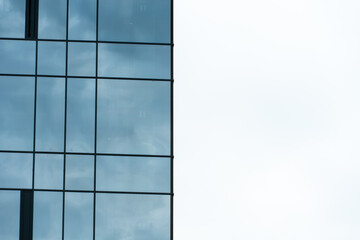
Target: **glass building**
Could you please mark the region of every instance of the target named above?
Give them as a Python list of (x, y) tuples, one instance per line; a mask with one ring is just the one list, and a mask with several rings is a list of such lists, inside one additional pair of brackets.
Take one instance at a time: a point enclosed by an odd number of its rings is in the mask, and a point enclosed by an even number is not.
[(0, 240), (20, 240), (169, 240), (173, 238), (173, 72), (173, 60), (172, 0), (0, 0)]

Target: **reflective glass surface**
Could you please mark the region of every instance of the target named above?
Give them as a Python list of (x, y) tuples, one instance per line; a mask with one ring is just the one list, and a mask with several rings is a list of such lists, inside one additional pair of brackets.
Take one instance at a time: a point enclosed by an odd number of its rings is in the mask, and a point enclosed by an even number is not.
[(32, 154), (12, 153), (0, 153), (0, 188), (32, 188), (32, 176), (33, 156)]
[(170, 59), (171, 57), (170, 46), (149, 45), (113, 44), (101, 43), (103, 44), (99, 44), (99, 76), (106, 77), (152, 78), (166, 79), (170, 79), (171, 62)]
[(141, 195), (135, 194), (134, 195), (114, 194), (96, 194), (96, 239), (99, 240), (132, 239), (141, 240), (170, 240), (170, 196)]
[(49, 75), (64, 75), (65, 73), (65, 64), (66, 50), (66, 46), (64, 42), (43, 42), (43, 41), (38, 43), (38, 74)]
[(72, 78), (68, 79), (67, 104), (68, 102), (67, 111), (67, 151), (72, 152), (94, 152), (94, 145), (95, 123), (95, 79), (78, 79)]
[(36, 154), (35, 163), (35, 188), (40, 189), (63, 189), (63, 163), (64, 159), (63, 155), (57, 154)]
[(170, 82), (137, 81), (107, 80), (101, 79), (98, 84), (98, 136), (97, 140), (98, 152), (103, 153), (142, 154), (168, 155), (170, 152)]
[(19, 240), (20, 210), (20, 191), (0, 191), (0, 239), (7, 240)]
[(40, 39), (66, 39), (66, 26), (67, 4), (67, 0), (39, 0), (39, 23), (38, 35)]
[(24, 38), (25, 30), (25, 10), (26, 0), (0, 0), (0, 37)]
[(13, 74), (35, 74), (35, 42), (31, 41), (4, 40), (0, 40), (0, 73)]
[(65, 211), (64, 240), (88, 240), (93, 239), (93, 193), (77, 193), (67, 192), (65, 196)]
[(93, 190), (94, 182), (94, 157), (86, 155), (67, 155), (66, 160), (66, 190)]
[(141, 42), (145, 42), (170, 43), (170, 9), (171, 0), (99, 0), (99, 40), (110, 41)]
[(96, 40), (96, 7), (97, 3), (96, 0), (69, 0), (69, 39), (74, 40)]
[(35, 83), (34, 78), (26, 77), (16, 77), (0, 76), (0, 150), (33, 150), (33, 137), (34, 115), (34, 89)]
[(73, 76), (95, 76), (96, 53), (96, 44), (94, 43), (86, 43), (70, 42), (68, 48), (68, 75)]
[(38, 78), (37, 89), (37, 97), (36, 120), (36, 150), (41, 151), (64, 151), (64, 121), (65, 89), (65, 79), (61, 78)]
[(63, 192), (41, 192), (35, 191), (34, 196), (34, 221), (33, 236), (33, 240), (62, 240), (62, 212)]
[(170, 158), (133, 157), (107, 156), (97, 156), (97, 169), (96, 173), (97, 175), (96, 182), (97, 186), (96, 189), (100, 191), (124, 191), (147, 192), (170, 192)]

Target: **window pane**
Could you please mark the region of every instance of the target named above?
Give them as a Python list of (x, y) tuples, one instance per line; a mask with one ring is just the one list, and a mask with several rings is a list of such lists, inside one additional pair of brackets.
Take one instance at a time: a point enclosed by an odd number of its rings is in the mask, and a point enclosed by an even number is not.
[(33, 158), (33, 154), (5, 153), (0, 153), (0, 187), (5, 188), (32, 188), (32, 178)]
[(35, 74), (35, 42), (32, 41), (0, 40), (0, 73), (13, 74)]
[(62, 205), (63, 193), (59, 192), (39, 192), (35, 191), (34, 196), (34, 225), (33, 240), (62, 240)]
[(20, 212), (20, 191), (6, 191), (0, 190), (0, 239), (9, 240), (19, 240)]
[(67, 151), (74, 152), (94, 152), (94, 145), (95, 123), (95, 79), (68, 79), (67, 106)]
[(37, 154), (35, 160), (35, 188), (42, 189), (63, 189), (63, 155), (53, 154)]
[(66, 39), (66, 22), (67, 4), (67, 0), (39, 0), (39, 28), (38, 32), (39, 38), (44, 39)]
[(69, 47), (68, 52), (69, 56), (68, 67), (68, 75), (75, 76), (95, 76), (96, 53), (96, 44), (94, 43), (69, 43)]
[(99, 80), (98, 96), (98, 152), (103, 153), (142, 154), (147, 154), (168, 155), (170, 152), (170, 82), (136, 81), (106, 80)]
[(65, 219), (64, 240), (88, 240), (93, 238), (93, 193), (72, 193), (68, 192), (65, 196)]
[(99, 44), (99, 76), (108, 77), (120, 77), (143, 78), (149, 78), (170, 79), (170, 46), (144, 45), (116, 44)]
[(66, 46), (64, 42), (39, 42), (38, 45), (38, 74), (49, 75), (65, 75), (65, 62), (66, 50)]
[(96, 194), (96, 239), (118, 239), (155, 240), (170, 240), (170, 197), (168, 196), (140, 195), (112, 194)]
[(85, 155), (67, 155), (66, 162), (66, 189), (71, 190), (93, 190), (94, 182), (94, 157)]
[(97, 6), (96, 0), (69, 0), (69, 39), (74, 40), (96, 40), (96, 4)]
[(5, 37), (24, 38), (25, 30), (25, 0), (1, 0), (0, 3), (0, 37)]
[(28, 151), (33, 150), (34, 104), (34, 87), (35, 85), (34, 78), (24, 77), (10, 77), (0, 76), (0, 150), (26, 150)]
[(64, 119), (65, 87), (65, 83), (64, 79), (60, 78), (38, 78), (37, 100), (36, 123), (36, 149), (42, 151), (64, 151)]
[(171, 11), (170, 4), (171, 0), (99, 0), (99, 39), (103, 40), (137, 42), (147, 42), (170, 43), (170, 15)]
[(96, 182), (97, 186), (96, 189), (100, 191), (124, 191), (147, 192), (170, 192), (170, 158), (133, 157), (105, 156), (97, 156), (97, 169), (96, 173), (97, 175)]

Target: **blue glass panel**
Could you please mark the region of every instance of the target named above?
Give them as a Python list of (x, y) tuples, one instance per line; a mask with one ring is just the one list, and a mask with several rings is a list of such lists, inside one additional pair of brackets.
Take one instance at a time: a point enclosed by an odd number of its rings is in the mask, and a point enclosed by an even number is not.
[(66, 189), (71, 190), (93, 190), (94, 182), (94, 157), (86, 155), (67, 155), (66, 162)]
[(99, 0), (99, 40), (137, 42), (148, 42), (169, 43), (170, 39), (171, 1), (169, 0)]
[(0, 40), (0, 73), (13, 74), (35, 74), (35, 42), (31, 41)]
[(34, 107), (34, 89), (35, 83), (34, 78), (26, 77), (10, 77), (0, 76), (0, 150), (24, 150), (31, 151), (33, 147)]
[(94, 152), (94, 145), (95, 123), (95, 79), (72, 79), (68, 79), (68, 89), (67, 96), (68, 100), (67, 111), (67, 151), (72, 152)]
[(36, 119), (36, 149), (40, 151), (64, 151), (64, 121), (65, 89), (65, 83), (64, 79), (60, 78), (38, 78), (37, 100)]
[(68, 192), (65, 196), (65, 211), (64, 240), (88, 240), (93, 239), (93, 193), (74, 193)]
[(37, 154), (35, 160), (35, 188), (40, 189), (63, 189), (63, 155), (53, 154)]
[(96, 239), (115, 239), (154, 240), (170, 240), (170, 196), (139, 195), (112, 194), (96, 194)]
[(33, 154), (7, 153), (0, 153), (0, 188), (32, 188), (32, 178), (33, 158)]
[(63, 192), (39, 192), (35, 191), (34, 196), (34, 215), (33, 240), (62, 240), (62, 212)]
[(65, 64), (66, 50), (66, 46), (64, 42), (39, 42), (38, 45), (38, 74), (49, 75), (65, 75)]
[(108, 77), (150, 78), (170, 79), (171, 59), (171, 49), (169, 46), (147, 45), (116, 44), (110, 44), (104, 43), (99, 45), (99, 76)]
[(97, 140), (98, 152), (107, 153), (138, 154), (145, 154), (168, 155), (170, 152), (170, 82), (164, 82), (105, 80), (99, 80), (98, 95), (98, 136)]
[(39, 25), (38, 34), (40, 39), (66, 39), (66, 26), (67, 4), (67, 0), (39, 0)]
[(68, 48), (69, 46), (68, 53), (68, 75), (73, 76), (95, 76), (96, 54), (96, 44), (94, 43), (86, 43), (70, 42)]
[(25, 0), (1, 0), (0, 3), (0, 37), (24, 38), (25, 30), (25, 7), (26, 3)]
[(0, 239), (7, 240), (19, 240), (20, 210), (20, 191), (6, 191), (0, 190)]
[(74, 40), (96, 40), (96, 7), (97, 3), (96, 0), (69, 0), (69, 39)]
[(96, 182), (97, 186), (96, 189), (100, 191), (124, 191), (147, 192), (170, 192), (170, 158), (133, 157), (105, 156), (97, 156), (97, 169), (96, 173), (97, 175)]

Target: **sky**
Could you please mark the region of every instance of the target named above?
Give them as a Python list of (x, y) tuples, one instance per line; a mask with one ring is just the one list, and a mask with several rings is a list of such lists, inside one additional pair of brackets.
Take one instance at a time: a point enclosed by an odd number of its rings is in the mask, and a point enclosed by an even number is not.
[(258, 240), (319, 239), (334, 240), (343, 239), (354, 240), (360, 238), (360, 190), (360, 164), (359, 159), (360, 127), (359, 92), (360, 34), (359, 21), (360, 2), (351, 0), (270, 0), (236, 1), (175, 0), (175, 224), (174, 233), (176, 239), (235, 239)]

